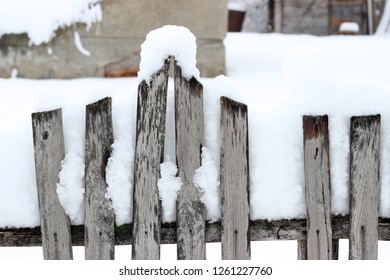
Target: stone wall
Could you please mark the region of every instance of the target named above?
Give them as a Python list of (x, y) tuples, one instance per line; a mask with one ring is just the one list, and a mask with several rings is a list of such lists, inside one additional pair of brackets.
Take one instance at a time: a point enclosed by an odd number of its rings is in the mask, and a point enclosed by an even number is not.
[[(124, 70), (127, 75), (136, 73), (139, 61), (140, 46), (149, 31), (167, 24), (181, 25), (189, 28), (197, 38), (197, 66), (203, 76), (215, 76), (225, 73), (225, 51), (223, 43), (227, 29), (227, 0), (118, 0), (104, 0), (102, 4), (103, 20), (87, 31), (85, 25), (77, 25), (57, 32), (57, 36), (50, 43), (37, 46), (29, 46), (27, 35), (6, 35), (0, 38), (0, 77), (10, 77), (12, 70), (17, 69), (19, 77), (34, 78), (60, 78), (101, 77), (105, 75), (122, 75)], [(84, 48), (90, 52), (89, 56), (82, 53), (75, 43), (75, 33), (79, 34)]]

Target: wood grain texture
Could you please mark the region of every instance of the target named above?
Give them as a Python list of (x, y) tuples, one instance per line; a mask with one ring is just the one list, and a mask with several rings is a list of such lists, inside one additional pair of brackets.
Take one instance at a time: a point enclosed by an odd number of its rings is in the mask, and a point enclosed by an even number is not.
[(250, 259), (250, 241), (249, 218), (250, 213), (249, 198), (249, 157), (248, 134), (248, 120), (247, 105), (239, 103), (225, 97), (221, 97), (221, 106), (220, 135), (221, 139), (220, 172), (221, 201), (222, 209), (222, 217), (221, 221), (222, 225), (222, 258), (241, 260)]
[(106, 166), (111, 153), (113, 141), (112, 111), (111, 98), (106, 98), (92, 104), (86, 105), (86, 123), (85, 146), (85, 259), (92, 260), (107, 260), (114, 259), (114, 249), (115, 245), (114, 234), (115, 222), (114, 211), (111, 205), (111, 201), (106, 196), (107, 191), (106, 174)]
[(181, 68), (175, 62), (175, 110), (176, 132), (176, 159), (180, 177), (182, 181), (182, 187), (178, 193), (177, 204), (177, 258), (180, 260), (201, 260), (206, 258), (205, 227), (205, 206), (200, 200), (200, 193), (193, 180), (195, 172), (201, 165), (201, 151), (204, 139), (203, 93), (203, 86), (193, 77), (189, 79), (183, 77)]
[(160, 230), (161, 218), (159, 196), (157, 184), (160, 174), (160, 165), (163, 161), (165, 131), (168, 75), (169, 60), (167, 60), (159, 71), (152, 77), (150, 82), (142, 81), (138, 88), (137, 122), (135, 159), (134, 170), (134, 186), (133, 235), (132, 258), (140, 260), (151, 260), (160, 258)]
[(356, 260), (369, 260), (378, 258), (378, 216), (379, 212), (380, 170), (380, 115), (373, 116), (351, 117), (350, 146), (350, 237), (349, 258)]
[[(306, 219), (293, 219), (289, 220), (276, 220), (270, 221), (264, 220), (250, 221), (250, 233), (251, 241), (269, 241), (276, 240), (280, 241), (287, 240), (305, 240), (307, 237)], [(40, 226), (33, 228), (4, 228), (0, 229), (0, 247), (21, 247), (42, 246), (41, 233)], [(349, 239), (349, 216), (333, 216), (332, 221), (332, 232), (335, 239)], [(115, 228), (115, 245), (131, 245), (133, 240), (132, 235), (127, 233), (132, 232), (132, 224), (126, 224)], [(167, 224), (162, 224), (161, 233), (161, 244), (175, 244), (177, 240), (176, 229), (176, 223), (171, 223)], [(206, 243), (221, 242), (221, 222), (206, 223)], [(379, 233), (379, 240), (390, 241), (390, 219), (380, 218), (378, 227)], [(73, 246), (84, 246), (84, 226), (71, 226), (72, 238), (72, 242)]]
[(332, 239), (331, 216), (331, 192), (330, 173), (329, 150), (329, 143), (328, 120), (328, 116), (303, 116), (304, 154), (305, 193), (306, 206), (308, 235), (307, 240), (307, 258), (310, 260), (332, 260)]
[(44, 259), (51, 260), (58, 259), (65, 260), (72, 259), (72, 247), (69, 218), (60, 204), (56, 191), (59, 178), (59, 173), (61, 169), (61, 162), (64, 158), (65, 152), (62, 119), (62, 109), (32, 114), (32, 121), (36, 178), (39, 204), (42, 239), (42, 243)]

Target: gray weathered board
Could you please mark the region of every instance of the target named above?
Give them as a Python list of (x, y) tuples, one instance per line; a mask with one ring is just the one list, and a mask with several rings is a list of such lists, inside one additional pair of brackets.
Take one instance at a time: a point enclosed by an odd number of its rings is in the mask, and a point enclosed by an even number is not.
[(349, 258), (361, 260), (374, 259), (378, 259), (378, 227), (380, 171), (380, 114), (373, 116), (364, 116), (351, 118), (350, 131), (350, 219)]
[(329, 147), (328, 116), (303, 116), (304, 144), (304, 162), (306, 207), (307, 213), (307, 227), (308, 231), (307, 244), (307, 258), (310, 260), (319, 260), (323, 259), (328, 260), (332, 260), (332, 244), (331, 211), (331, 189), (330, 176)]
[(113, 142), (112, 109), (111, 102), (111, 98), (106, 98), (92, 104), (86, 105), (86, 123), (85, 146), (85, 259), (102, 260), (114, 259), (115, 236), (114, 235), (115, 222), (114, 215), (110, 200), (106, 196), (107, 191), (106, 176), (106, 168), (108, 160), (111, 154), (111, 146)]
[(204, 135), (203, 96), (203, 86), (193, 77), (189, 79), (183, 77), (181, 68), (175, 62), (175, 111), (176, 133), (176, 157), (179, 175), (182, 181), (182, 186), (178, 194), (177, 203), (177, 258), (183, 260), (206, 259), (205, 228), (205, 207), (200, 200), (200, 194), (198, 188), (194, 184), (193, 180), (196, 170), (201, 166), (201, 150), (203, 145)]
[(221, 97), (220, 137), (221, 141), (220, 170), (221, 203), (222, 207), (222, 234), (221, 239), (222, 245), (222, 259), (237, 259), (241, 260), (250, 259), (250, 238), (249, 223), (250, 219), (249, 192), (249, 157), (248, 134), (248, 114), (246, 105), (234, 101), (225, 97)]
[(60, 204), (56, 191), (59, 178), (59, 173), (61, 169), (61, 162), (64, 158), (65, 153), (64, 146), (64, 140), (62, 120), (62, 110), (58, 109), (52, 111), (33, 113), (32, 119), (34, 150), (37, 189), (38, 193), (42, 239), (42, 243), (44, 259), (52, 260), (57, 259), (67, 260), (72, 258), (72, 244), (69, 218)]
[(165, 130), (168, 78), (169, 60), (167, 59), (162, 68), (153, 76), (149, 82), (143, 81), (139, 85), (138, 90), (136, 136), (136, 141), (134, 171), (134, 186), (133, 235), (132, 258), (142, 260), (153, 260), (160, 258), (160, 237), (161, 219), (159, 195), (157, 184), (160, 174), (160, 165), (163, 161)]

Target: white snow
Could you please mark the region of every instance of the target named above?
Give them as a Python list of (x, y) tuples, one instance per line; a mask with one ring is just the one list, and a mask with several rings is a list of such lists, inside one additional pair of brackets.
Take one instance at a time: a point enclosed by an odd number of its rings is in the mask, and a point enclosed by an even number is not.
[(102, 19), (102, 12), (99, 0), (36, 0), (32, 1), (26, 0), (0, 0), (0, 37), (5, 34), (16, 34), (27, 33), (31, 44), (37, 45), (49, 42), (55, 35), (56, 30), (69, 26), (78, 22), (86, 24), (87, 28)]
[(243, 2), (229, 2), (228, 5), (228, 10), (235, 11), (245, 12), (247, 8), (247, 3)]
[(355, 22), (344, 22), (342, 23), (341, 23), (339, 28), (339, 32), (353, 32), (358, 33), (359, 31), (359, 24)]
[[(202, 155), (202, 167), (197, 170), (194, 181), (202, 191), (202, 201), (206, 204), (208, 220), (213, 221), (220, 219), (219, 192), (219, 96), (225, 95), (248, 105), (249, 118), (251, 195), (251, 219), (297, 218), (305, 216), (303, 162), (302, 119), (303, 114), (328, 114), (330, 127), (332, 198), (333, 213), (348, 214), (348, 187), (349, 119), (352, 115), (382, 114), (381, 188), (380, 215), (390, 218), (390, 113), (390, 82), (388, 75), (390, 40), (388, 36), (337, 36), (319, 37), (300, 35), (229, 33), (225, 41), (226, 49), (228, 78), (221, 76), (214, 79), (206, 78), (199, 79), (204, 86), (205, 122), (205, 145)], [(83, 203), (84, 113), (86, 105), (109, 95), (113, 100), (114, 141), (112, 154), (107, 169), (108, 196), (112, 201), (117, 224), (131, 222), (131, 207), (137, 86), (140, 80), (136, 78), (108, 79), (45, 80), (0, 79), (0, 125), (0, 227), (11, 226), (35, 226), (39, 224), (38, 204), (36, 190), (31, 123), (31, 113), (63, 107), (63, 111), (66, 157), (63, 162), (60, 180), (57, 190), (61, 201), (74, 224), (83, 223)], [(164, 221), (173, 221), (175, 197), (180, 186), (180, 178), (176, 177), (176, 167), (174, 161), (173, 91), (171, 80), (168, 92), (168, 107), (165, 161), (162, 165), (159, 187), (164, 209)], [(160, 64), (168, 52), (168, 46), (162, 48), (158, 45), (146, 46)], [(194, 72), (194, 58), (189, 61), (181, 60), (181, 66)], [(150, 70), (143, 78), (148, 78), (156, 70)], [(188, 44), (177, 43), (184, 48)]]
[(16, 78), (18, 75), (18, 69), (14, 68), (11, 72), (11, 78)]
[(141, 47), (141, 57), (140, 68), (138, 75), (139, 80), (150, 81), (151, 76), (161, 69), (166, 59), (170, 56), (174, 56), (177, 63), (182, 69), (183, 76), (189, 79), (192, 77), (199, 78), (199, 72), (196, 66), (196, 39), (189, 29), (185, 27), (172, 25), (167, 25), (148, 33), (144, 42)]
[(199, 188), (201, 192), (201, 201), (207, 206), (206, 211), (206, 219), (211, 222), (220, 220), (221, 216), (221, 209), (219, 189), (219, 174), (218, 163), (213, 157), (209, 149), (203, 146), (202, 151), (202, 160), (201, 167), (196, 170), (194, 178), (194, 182), (195, 186)]
[(62, 162), (61, 169), (59, 176), (60, 181), (57, 185), (57, 194), (59, 198), (61, 204), (64, 208), (67, 215), (70, 217), (72, 224), (78, 225), (84, 223), (84, 190), (83, 186), (84, 180), (84, 169), (85, 167), (83, 158), (75, 153), (71, 152), (67, 154)]
[(79, 33), (76, 30), (74, 33), (74, 39), (75, 45), (80, 52), (81, 53), (86, 56), (90, 56), (91, 55), (90, 51), (87, 50), (83, 47)]
[(181, 178), (176, 176), (178, 170), (176, 164), (167, 160), (166, 162), (162, 163), (160, 167), (161, 178), (159, 179), (158, 184), (159, 195), (162, 201), (163, 214), (162, 221), (165, 222), (172, 222), (176, 220), (176, 202), (177, 194), (180, 189), (182, 185)]
[[(133, 163), (135, 142), (135, 124), (134, 120), (136, 116), (136, 101), (134, 98), (130, 98), (126, 92), (128, 87), (124, 85), (122, 94), (113, 100), (113, 119), (116, 120), (113, 124), (114, 128), (114, 141), (112, 155), (108, 161), (108, 165), (106, 169), (106, 178), (108, 186), (108, 191), (107, 196), (111, 199), (115, 214), (116, 222), (117, 225), (121, 225), (132, 221), (133, 207), (132, 203), (133, 191)], [(131, 84), (133, 88), (135, 86)]]

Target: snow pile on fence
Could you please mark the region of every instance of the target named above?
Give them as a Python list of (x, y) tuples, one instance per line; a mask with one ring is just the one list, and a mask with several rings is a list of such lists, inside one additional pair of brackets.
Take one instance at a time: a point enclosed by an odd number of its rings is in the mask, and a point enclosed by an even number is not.
[(199, 79), (199, 71), (196, 67), (196, 37), (188, 30), (190, 29), (181, 26), (167, 25), (148, 33), (144, 42), (141, 46), (141, 53), (140, 70), (138, 73), (138, 77), (140, 81), (144, 80), (148, 82), (153, 74), (160, 70), (164, 62), (169, 56), (173, 56), (182, 69), (183, 76), (187, 78), (196, 77), (194, 78)]
[(0, 0), (0, 37), (5, 34), (18, 34), (27, 33), (31, 44), (37, 45), (48, 42), (55, 36), (55, 32), (60, 28), (66, 27), (76, 23), (84, 23), (89, 27), (94, 23), (102, 20), (102, 13), (100, 3), (102, 1), (94, 0), (37, 0), (33, 1), (17, 0)]

